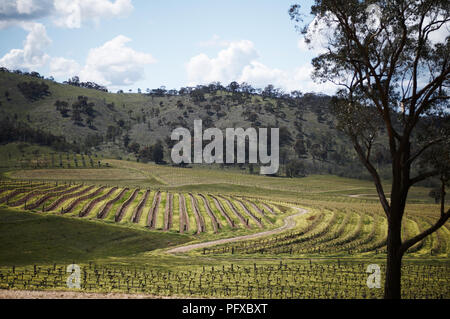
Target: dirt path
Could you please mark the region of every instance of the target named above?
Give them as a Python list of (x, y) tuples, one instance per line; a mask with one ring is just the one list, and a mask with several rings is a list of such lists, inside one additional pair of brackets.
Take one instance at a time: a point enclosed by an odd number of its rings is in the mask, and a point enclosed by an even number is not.
[(273, 209), (264, 203), (261, 203), (262, 206), (267, 209), (267, 212), (268, 210), (271, 214), (276, 215), (277, 215)]
[(214, 232), (215, 233), (217, 233), (219, 228), (221, 228), (221, 226), (211, 209), (208, 202), (206, 198), (203, 194), (199, 194), (199, 195), (202, 199), (203, 200), (206, 211), (210, 218)]
[(144, 194), (143, 198), (136, 208), (132, 216), (131, 221), (134, 223), (138, 223), (140, 219), (143, 209), (150, 193), (150, 190), (146, 190), (145, 194)]
[(99, 219), (103, 219), (106, 217), (110, 210), (113, 204), (121, 199), (129, 189), (128, 188), (124, 188), (117, 196), (106, 203), (106, 204), (101, 211), (98, 212), (97, 217)]
[(180, 193), (178, 194), (179, 198), (179, 207), (180, 229), (180, 233), (184, 233), (184, 231), (188, 231), (189, 229), (189, 219), (187, 213), (186, 205), (184, 195)]
[(154, 196), (151, 209), (150, 209), (147, 220), (147, 227), (149, 227), (151, 229), (155, 229), (156, 227), (157, 216), (161, 199), (161, 192), (159, 191), (158, 190)]
[(121, 222), (128, 208), (137, 196), (140, 190), (139, 188), (137, 189), (135, 189), (129, 199), (126, 200), (119, 209), (116, 213), (115, 218), (115, 222)]
[(37, 195), (41, 195), (50, 192), (60, 191), (68, 188), (70, 186), (66, 185), (62, 185), (64, 186), (57, 186), (59, 187), (51, 186), (50, 188), (44, 189), (34, 190), (28, 193), (28, 194), (14, 202), (10, 203), (9, 204), (10, 207), (16, 207), (21, 205), (27, 202), (28, 200)]
[(93, 198), (102, 192), (102, 191), (107, 187), (103, 186), (97, 189), (93, 192), (83, 196), (79, 197), (75, 200), (67, 207), (61, 212), (64, 213), (64, 214), (72, 212), (79, 203), (86, 200)]
[(238, 202), (241, 207), (242, 207), (243, 211), (255, 221), (259, 228), (264, 228), (264, 227), (260, 219), (261, 218), (256, 217), (247, 207), (242, 201), (236, 198), (233, 199), (237, 202)]
[(246, 202), (256, 211), (262, 216), (263, 216), (263, 217), (268, 223), (273, 224), (273, 222), (268, 218), (267, 214), (266, 214), (256, 205), (252, 202), (247, 200)]
[(230, 226), (230, 227), (235, 228), (237, 228), (236, 227), (233, 221), (225, 211), (223, 206), (221, 204), (217, 198), (212, 195), (209, 195), (213, 200), (216, 207), (222, 215), (227, 221)]
[(96, 187), (94, 185), (88, 186), (90, 187), (85, 188), (80, 191), (73, 193), (68, 193), (60, 197), (59, 198), (44, 209), (43, 210), (47, 212), (47, 211), (58, 210), (61, 206), (63, 211), (64, 209), (63, 205), (66, 201), (70, 199), (78, 197), (87, 193)]
[(79, 216), (79, 217), (83, 217), (89, 214), (89, 213), (97, 203), (104, 200), (110, 196), (116, 189), (117, 191), (117, 187), (115, 187), (113, 188), (105, 194), (92, 200), (87, 206), (80, 211)]
[(9, 203), (9, 199), (13, 198), (17, 195), (19, 194), (37, 191), (42, 190), (49, 191), (49, 184), (43, 184), (37, 186), (27, 187), (23, 185), (18, 185), (15, 187), (9, 187), (2, 190), (0, 192), (1, 193), (5, 192), (9, 190), (13, 190), (13, 191), (4, 197), (0, 199), (0, 203), (1, 203), (7, 202), (8, 206), (13, 206)]
[(245, 227), (249, 229), (251, 228), (249, 224), (248, 225), (248, 220), (247, 220), (242, 216), (230, 200), (222, 196), (219, 196), (220, 198), (224, 200), (234, 214), (234, 215), (238, 217), (238, 218)]
[(206, 230), (205, 224), (203, 219), (201, 215), (199, 210), (197, 201), (195, 197), (190, 193), (189, 192), (190, 199), (191, 197), (191, 202), (192, 206), (196, 221), (197, 226), (197, 230), (196, 234), (200, 234), (201, 232), (205, 232)]
[(169, 196), (169, 214), (168, 219), (169, 217), (168, 224), (168, 229), (171, 229), (173, 225), (173, 199), (174, 197), (172, 193), (170, 193)]
[(285, 220), (284, 225), (278, 228), (272, 230), (246, 235), (230, 238), (216, 240), (208, 242), (201, 243), (178, 247), (173, 248), (167, 251), (167, 253), (181, 253), (188, 252), (195, 249), (204, 248), (221, 244), (256, 238), (267, 236), (275, 234), (291, 229), (295, 227), (296, 223), (294, 219), (297, 216), (304, 214), (308, 212), (308, 210), (302, 208), (294, 207), (297, 211), (296, 214), (288, 216)]
[(173, 194), (167, 192), (166, 195), (165, 216), (164, 214), (164, 226), (163, 230), (166, 231), (170, 230), (172, 223), (173, 199)]
[[(351, 195), (347, 195), (348, 197), (353, 198), (362, 198), (366, 197), (366, 199), (378, 199), (378, 194), (353, 194)], [(390, 200), (390, 197), (386, 197), (387, 200)], [(386, 193), (386, 195), (388, 194), (390, 193)]]

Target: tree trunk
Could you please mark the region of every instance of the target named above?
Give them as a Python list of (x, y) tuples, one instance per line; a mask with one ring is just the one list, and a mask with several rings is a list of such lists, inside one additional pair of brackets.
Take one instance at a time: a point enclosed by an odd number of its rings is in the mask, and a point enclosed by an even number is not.
[(401, 242), (401, 218), (395, 217), (391, 217), (388, 223), (387, 250), (387, 258), (386, 273), (385, 284), (384, 299), (401, 299), (401, 269), (402, 253), (400, 252)]

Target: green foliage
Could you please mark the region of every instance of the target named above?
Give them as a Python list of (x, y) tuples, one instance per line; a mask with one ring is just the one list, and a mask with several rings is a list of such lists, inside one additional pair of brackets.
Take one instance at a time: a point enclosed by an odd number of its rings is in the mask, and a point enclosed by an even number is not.
[(62, 117), (69, 117), (68, 112), (69, 112), (68, 103), (66, 101), (62, 101), (58, 100), (53, 104), (56, 106), (56, 110), (59, 111)]
[[(114, 292), (137, 294), (147, 294), (151, 296), (162, 296), (197, 298), (289, 299), (378, 299), (382, 297), (383, 289), (370, 289), (364, 284), (367, 280), (366, 265), (357, 261), (344, 260), (289, 262), (268, 262), (236, 261), (223, 263), (201, 260), (204, 264), (191, 260), (188, 265), (182, 265), (187, 261), (182, 258), (155, 256), (150, 264), (146, 263), (132, 265), (115, 263), (89, 263), (81, 264), (80, 291), (85, 292), (107, 293)], [(1, 267), (0, 289), (67, 290), (67, 276), (65, 264), (54, 263), (49, 265), (21, 267)], [(447, 287), (450, 281), (448, 265), (419, 264), (405, 261), (403, 285), (409, 288), (403, 291), (403, 297), (411, 299), (447, 299), (449, 296)], [(381, 263), (381, 274), (385, 272), (385, 265)]]
[[(161, 141), (159, 139), (156, 144), (149, 146), (142, 147), (139, 151), (139, 147), (137, 147), (135, 153), (139, 153), (138, 157), (142, 162), (146, 162), (153, 161), (158, 164), (163, 163), (164, 155), (164, 149)], [(138, 143), (134, 143), (133, 142), (132, 147), (133, 145)]]
[[(21, 82), (17, 84), (17, 86), (20, 91), (23, 95), (24, 97), (30, 101), (35, 101), (43, 98), (50, 95), (51, 93), (49, 90), (49, 86), (44, 82), (39, 83), (35, 81), (31, 81), (29, 82)], [(8, 95), (9, 97), (9, 92)]]
[(291, 177), (302, 177), (306, 176), (305, 167), (302, 161), (298, 160), (291, 160), (286, 166), (286, 176)]
[(0, 143), (7, 143), (15, 141), (20, 137), (22, 142), (26, 142), (35, 143), (41, 145), (50, 146), (57, 150), (69, 150), (73, 148), (73, 145), (67, 143), (63, 137), (58, 136), (54, 136), (53, 134), (32, 128), (24, 123), (19, 123), (15, 121), (12, 121), (6, 118), (0, 121)]
[(88, 97), (84, 96), (78, 96), (78, 97), (77, 101), (72, 104), (72, 108), (75, 110), (79, 110), (81, 114), (82, 113), (90, 117), (95, 117), (95, 113), (94, 108), (95, 104), (92, 102), (88, 102)]
[(162, 144), (162, 143), (159, 139), (158, 142), (153, 146), (152, 155), (153, 160), (158, 164), (163, 162), (164, 154), (164, 150)]
[(129, 146), (129, 151), (133, 153), (138, 154), (140, 150), (140, 145), (138, 143), (134, 142), (130, 145)]

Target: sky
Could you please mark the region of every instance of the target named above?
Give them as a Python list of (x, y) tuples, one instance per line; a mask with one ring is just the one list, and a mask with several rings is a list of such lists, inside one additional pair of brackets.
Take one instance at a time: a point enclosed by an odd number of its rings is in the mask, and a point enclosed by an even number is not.
[[(316, 84), (311, 79), (311, 59), (317, 55), (317, 51), (307, 49), (287, 12), (295, 1), (273, 0), (231, 0), (227, 1), (205, 0), (176, 1), (168, 0), (0, 0), (0, 66), (27, 71), (36, 71), (47, 77), (52, 76), (58, 81), (63, 81), (75, 75), (79, 76), (81, 81), (92, 81), (105, 86), (111, 91), (132, 89), (134, 93), (139, 88), (143, 91), (164, 86), (168, 89), (205, 84), (218, 81), (225, 85), (233, 81), (246, 82), (260, 89), (271, 83), (287, 92), (294, 90), (332, 94), (336, 88), (330, 84)], [(312, 0), (300, 1), (306, 22), (313, 19), (309, 14)]]

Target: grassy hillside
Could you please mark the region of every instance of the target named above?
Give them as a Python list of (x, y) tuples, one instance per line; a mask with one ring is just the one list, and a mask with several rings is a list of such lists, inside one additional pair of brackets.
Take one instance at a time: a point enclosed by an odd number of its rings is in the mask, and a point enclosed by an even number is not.
[(152, 232), (125, 227), (62, 217), (48, 214), (37, 214), (0, 208), (0, 265), (18, 265), (62, 263), (83, 262), (111, 257), (123, 257), (132, 256), (139, 253), (173, 245), (184, 243), (190, 240), (190, 236), (174, 234)]
[[(363, 176), (365, 172), (346, 138), (336, 130), (333, 116), (328, 111), (329, 97), (306, 94), (297, 99), (283, 97), (272, 98), (254, 94), (249, 95), (220, 91), (203, 94), (201, 100), (194, 94), (156, 96), (147, 94), (127, 93), (109, 93), (91, 89), (87, 89), (28, 76), (0, 71), (0, 120), (6, 118), (55, 135), (64, 137), (68, 143), (77, 145), (88, 151), (104, 157), (135, 160), (136, 156), (129, 146), (136, 142), (142, 147), (154, 144), (158, 139), (163, 141), (166, 161), (170, 161), (169, 155), (170, 135), (173, 129), (180, 126), (192, 129), (194, 120), (202, 119), (204, 128), (213, 126), (223, 129), (230, 127), (277, 127), (284, 128), (279, 140), (282, 147), (280, 152), (281, 162), (286, 163), (297, 158), (303, 162), (307, 173), (330, 173), (351, 176)], [(48, 87), (49, 94), (32, 101), (26, 98), (17, 85), (26, 82), (45, 83)], [(81, 113), (77, 122), (73, 118), (74, 108), (79, 96), (85, 96), (94, 110), (88, 114)], [(57, 108), (56, 102), (66, 102), (66, 116)], [(85, 148), (87, 138), (92, 140), (95, 135), (97, 140), (95, 148), (88, 144)], [(295, 145), (299, 140), (304, 147), (303, 153), (299, 154)]]

